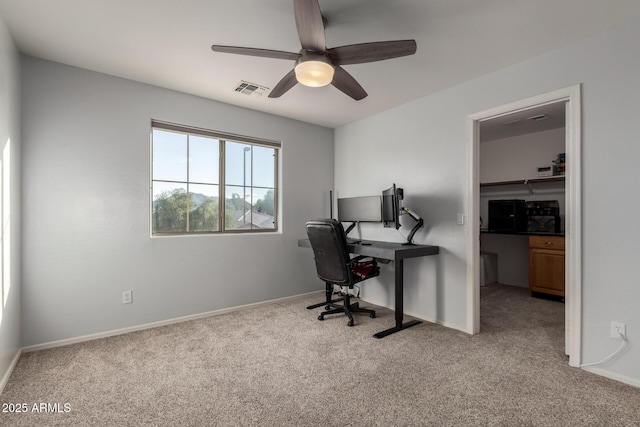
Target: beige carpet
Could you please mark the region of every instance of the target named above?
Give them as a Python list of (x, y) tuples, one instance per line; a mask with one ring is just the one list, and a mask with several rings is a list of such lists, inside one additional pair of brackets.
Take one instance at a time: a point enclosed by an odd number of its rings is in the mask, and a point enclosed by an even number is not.
[[(7, 426), (378, 426), (640, 426), (640, 390), (566, 365), (568, 359), (563, 353), (563, 303), (531, 298), (526, 289), (492, 284), (482, 289), (482, 333), (472, 336), (427, 322), (377, 341), (372, 334), (393, 325), (393, 312), (379, 307), (376, 319), (357, 315), (355, 327), (347, 327), (345, 317), (329, 316), (323, 323), (316, 318), (320, 309), (306, 311), (305, 306), (322, 298), (322, 293), (216, 316), (100, 340), (23, 354), (0, 400), (4, 404), (26, 403), (27, 413), (0, 413), (0, 425)], [(42, 403), (58, 412), (33, 412), (33, 405)]]

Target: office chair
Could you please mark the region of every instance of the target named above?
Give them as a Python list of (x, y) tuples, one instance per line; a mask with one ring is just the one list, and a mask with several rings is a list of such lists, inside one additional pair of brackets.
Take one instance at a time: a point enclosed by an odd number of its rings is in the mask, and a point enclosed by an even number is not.
[[(371, 318), (375, 318), (375, 310), (359, 308), (359, 302), (351, 303), (351, 296), (348, 290), (353, 288), (355, 284), (365, 280), (379, 275), (380, 271), (375, 259), (361, 255), (350, 259), (345, 233), (341, 223), (332, 219), (319, 219), (306, 222), (306, 229), (314, 254), (318, 278), (326, 282), (327, 303), (326, 310), (318, 316), (318, 320), (324, 320), (324, 315), (343, 313), (349, 318), (348, 326), (353, 326), (354, 322), (352, 313), (368, 313)], [(348, 288), (344, 295), (343, 304), (329, 302), (334, 285)], [(362, 261), (366, 258), (370, 259), (366, 261)]]

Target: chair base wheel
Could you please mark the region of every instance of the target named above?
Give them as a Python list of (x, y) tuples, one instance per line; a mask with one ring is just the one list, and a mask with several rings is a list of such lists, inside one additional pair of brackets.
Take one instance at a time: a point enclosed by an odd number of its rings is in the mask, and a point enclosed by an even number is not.
[(325, 307), (327, 310), (319, 314), (318, 320), (324, 320), (326, 315), (331, 315), (340, 313), (348, 317), (348, 321), (347, 325), (351, 327), (354, 326), (355, 323), (353, 314), (358, 313), (364, 314), (368, 314), (370, 318), (375, 318), (376, 314), (374, 310), (364, 308), (360, 308), (359, 302), (350, 303), (350, 296), (346, 295), (344, 298), (344, 304), (341, 305), (337, 304), (329, 304)]

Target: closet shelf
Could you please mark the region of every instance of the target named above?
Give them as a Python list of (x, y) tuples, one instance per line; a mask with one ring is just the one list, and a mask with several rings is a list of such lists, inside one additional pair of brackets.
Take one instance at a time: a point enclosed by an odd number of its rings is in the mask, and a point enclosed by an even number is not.
[(524, 185), (541, 183), (556, 182), (564, 182), (566, 176), (562, 175), (561, 176), (557, 176), (537, 178), (523, 179), (519, 180), (505, 181), (492, 182), (484, 183), (480, 183), (480, 187), (500, 186), (513, 185)]

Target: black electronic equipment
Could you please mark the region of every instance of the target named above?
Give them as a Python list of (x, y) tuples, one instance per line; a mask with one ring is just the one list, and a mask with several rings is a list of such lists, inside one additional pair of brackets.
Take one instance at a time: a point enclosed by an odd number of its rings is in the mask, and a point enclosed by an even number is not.
[(401, 209), (400, 205), (402, 198), (402, 189), (397, 189), (395, 183), (390, 187), (382, 192), (382, 216), (384, 227), (393, 227), (399, 230), (400, 226), (400, 222), (399, 218)]
[(560, 233), (561, 229), (560, 210), (558, 200), (548, 200), (546, 201), (527, 201), (525, 207), (527, 218), (527, 232), (546, 233)]
[(402, 206), (402, 201), (404, 197), (404, 192), (402, 188), (397, 188), (395, 183), (390, 187), (382, 192), (382, 204), (383, 222), (385, 227), (394, 227), (399, 230), (400, 226), (400, 216), (407, 213), (416, 223), (410, 232), (404, 245), (415, 245), (412, 241), (413, 237), (419, 228), (423, 227), (424, 223), (423, 219), (413, 211)]
[(545, 201), (527, 201), (525, 207), (527, 216), (559, 216), (560, 214), (559, 202), (556, 200), (549, 200)]
[(343, 222), (382, 222), (382, 202), (380, 196), (366, 196), (364, 197), (338, 198), (337, 202), (338, 212), (338, 221)]
[(343, 222), (351, 222), (351, 225), (346, 229), (345, 234), (347, 234), (360, 222), (382, 222), (382, 203), (381, 196), (365, 196), (363, 197), (340, 198), (337, 200), (338, 210), (338, 221)]
[(488, 227), (489, 231), (514, 233), (523, 232), (527, 230), (527, 219), (524, 200), (516, 199), (510, 200), (488, 200), (488, 206), (489, 220)]

